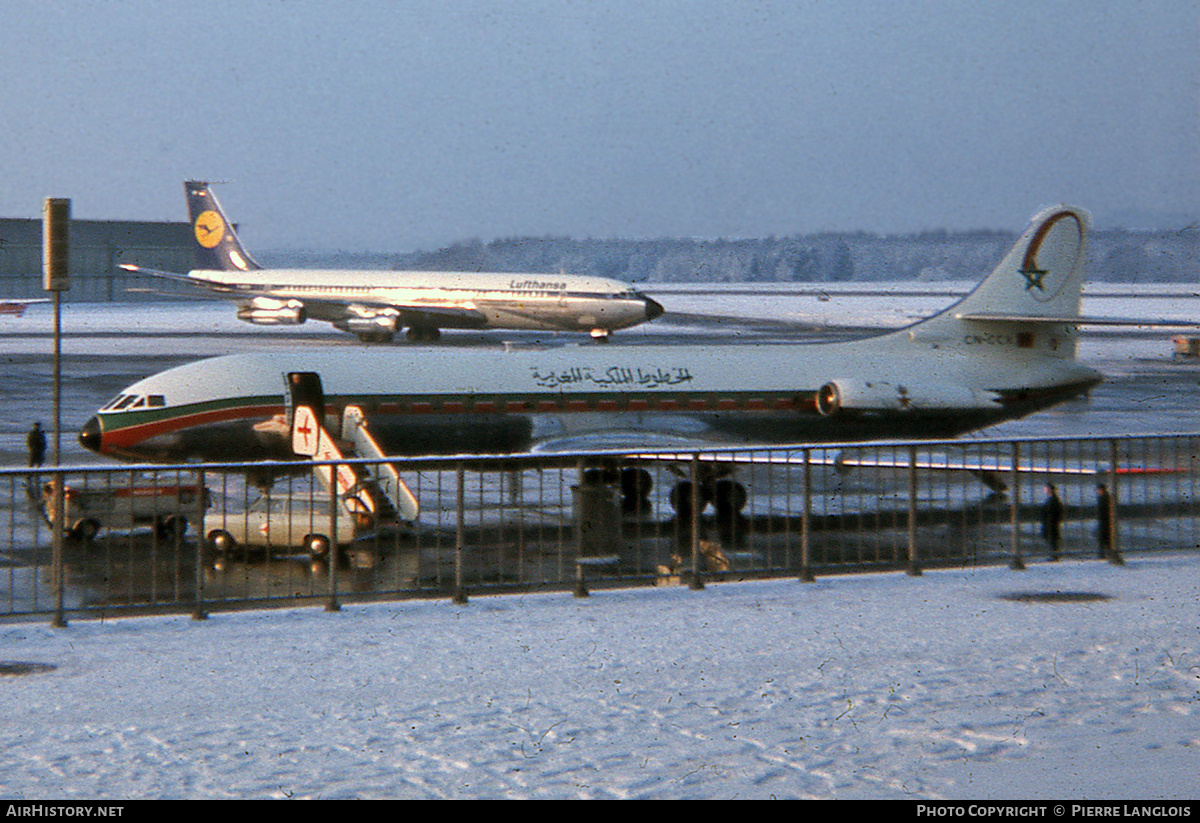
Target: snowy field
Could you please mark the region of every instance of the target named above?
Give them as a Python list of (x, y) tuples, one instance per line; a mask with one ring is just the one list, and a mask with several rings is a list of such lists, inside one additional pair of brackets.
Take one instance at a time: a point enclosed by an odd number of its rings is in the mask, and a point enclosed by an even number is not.
[(599, 592), (584, 600), (558, 594), (475, 598), (462, 607), (443, 600), (214, 615), (201, 623), (182, 617), (79, 621), (57, 630), (42, 623), (0, 625), (2, 659), (52, 665), (54, 670), (0, 678), (0, 796), (9, 799), (260, 798), (648, 798), (1183, 799), (1200, 797), (1200, 556), (1132, 556), (1123, 568), (1092, 560), (1034, 564), (1024, 572), (986, 568), (821, 578), (815, 583), (779, 581)]

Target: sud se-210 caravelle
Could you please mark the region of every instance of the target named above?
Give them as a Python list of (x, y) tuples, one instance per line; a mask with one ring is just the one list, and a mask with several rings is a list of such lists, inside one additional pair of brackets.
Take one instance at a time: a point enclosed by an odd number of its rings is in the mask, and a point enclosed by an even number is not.
[(612, 333), (662, 316), (663, 306), (624, 283), (612, 279), (565, 274), (294, 269), (264, 269), (246, 252), (206, 181), (188, 181), (184, 183), (198, 267), (185, 275), (123, 264), (121, 269), (181, 282), (238, 302), (237, 317), (251, 324), (275, 326), (300, 324), (310, 319), (324, 321), (367, 342), (387, 342), (403, 329), (410, 340), (436, 341), (442, 329), (500, 329), (581, 332), (603, 341)]
[(291, 350), (215, 357), (167, 370), (132, 384), (87, 422), (79, 439), (97, 453), (132, 461), (233, 461), (296, 458), (290, 442), (288, 389), (301, 375), (320, 387), (325, 426), (335, 435), (346, 407), (361, 408), (382, 452), (390, 455), (487, 454), (581, 448), (590, 441), (603, 448), (645, 451), (700, 445), (741, 445), (947, 437), (1026, 415), (1085, 393), (1103, 377), (1076, 360), (1077, 325), (1086, 321), (1079, 313), (1089, 217), (1082, 209), (1057, 205), (1040, 212), (996, 268), (967, 296), (943, 312), (903, 329), (852, 342), (755, 345), (569, 346), (547, 349), (340, 348)]

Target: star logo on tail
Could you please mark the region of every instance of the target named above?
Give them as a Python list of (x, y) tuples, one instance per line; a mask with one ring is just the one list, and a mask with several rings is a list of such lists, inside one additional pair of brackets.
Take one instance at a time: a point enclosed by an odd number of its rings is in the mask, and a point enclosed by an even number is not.
[(1025, 290), (1030, 291), (1036, 289), (1045, 293), (1045, 287), (1042, 281), (1046, 274), (1048, 273), (1046, 269), (1039, 269), (1032, 265), (1027, 265), (1020, 270), (1026, 281)]

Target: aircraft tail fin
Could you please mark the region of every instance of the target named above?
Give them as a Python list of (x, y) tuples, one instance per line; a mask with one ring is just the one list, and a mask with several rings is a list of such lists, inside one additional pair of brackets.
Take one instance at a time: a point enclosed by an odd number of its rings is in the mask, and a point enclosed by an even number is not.
[[(1075, 327), (1081, 322), (1080, 305), (1087, 258), (1087, 236), (1090, 225), (1089, 213), (1077, 207), (1057, 205), (1039, 211), (1002, 261), (968, 295), (945, 311), (918, 325), (927, 327), (929, 332), (941, 331), (946, 323), (963, 324), (981, 335), (998, 334), (1015, 337), (1022, 347), (1041, 348), (1040, 341), (1048, 340), (1057, 356), (1074, 356)], [(1071, 346), (1061, 345), (1069, 338)]]
[(185, 187), (190, 219), (194, 233), (197, 269), (228, 271), (247, 271), (261, 268), (245, 250), (237, 236), (232, 224), (228, 221), (206, 181), (185, 181)]

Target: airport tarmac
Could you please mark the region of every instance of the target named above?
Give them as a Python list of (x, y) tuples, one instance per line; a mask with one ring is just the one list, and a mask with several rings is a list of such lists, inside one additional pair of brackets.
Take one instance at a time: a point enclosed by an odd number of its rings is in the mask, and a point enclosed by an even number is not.
[[(284, 345), (315, 348), (360, 346), (354, 337), (314, 324), (292, 329), (258, 328), (239, 322), (225, 303), (70, 307), (64, 311), (62, 373), (62, 465), (117, 465), (82, 448), (75, 434), (92, 413), (133, 382), (145, 376), (198, 358)], [(1109, 376), (1089, 397), (970, 435), (965, 438), (1108, 436), (1200, 431), (1200, 362), (1174, 358), (1170, 331), (1085, 334), (1080, 343), (1081, 358)], [(606, 345), (583, 340), (577, 335), (445, 333), (440, 346), (467, 348), (473, 346), (616, 346), (692, 342), (745, 347), (750, 357), (756, 344), (842, 339), (867, 333), (867, 328), (795, 322), (785, 301), (773, 300), (773, 310), (783, 314), (713, 318), (698, 311), (676, 311), (653, 324), (625, 331)], [(0, 329), (0, 352), (9, 373), (0, 390), (0, 460), (14, 468), (25, 465), (25, 433), (34, 419), (51, 428), (53, 391), (52, 344), (46, 332), (48, 311), (36, 313), (36, 306), (24, 319), (5, 318)], [(453, 511), (453, 503), (432, 498), (422, 504), (435, 521), (421, 520), (426, 548), (453, 545), (452, 523), (442, 522), (436, 512)], [(287, 590), (320, 592), (325, 579), (304, 565), (270, 566), (303, 577), (302, 585), (288, 579)], [(561, 488), (544, 492), (558, 501), (547, 522), (568, 522), (573, 474), (565, 473)], [(661, 542), (655, 529), (664, 528), (672, 535), (666, 503), (659, 501), (659, 518), (652, 524), (635, 529), (648, 545)], [(12, 563), (30, 562), (20, 548), (28, 542), (30, 525), (19, 527), (14, 519)], [(90, 577), (112, 583), (120, 571), (106, 565)], [(237, 583), (263, 573), (261, 567), (241, 567)], [(896, 327), (897, 316), (880, 312), (882, 328)], [(224, 577), (205, 581), (210, 595), (220, 590)], [(452, 559), (437, 548), (433, 568)], [(389, 579), (407, 573), (406, 566), (387, 572)], [(34, 532), (32, 546), (41, 542), (47, 532)], [(436, 494), (452, 494), (452, 486), (439, 487)], [(226, 593), (232, 598), (246, 596), (240, 589)], [(260, 586), (264, 591), (279, 582), (271, 579)], [(987, 496), (981, 485), (971, 498)], [(793, 504), (784, 501), (781, 508), (794, 512)], [(25, 509), (24, 504), (8, 507), (14, 512)]]

